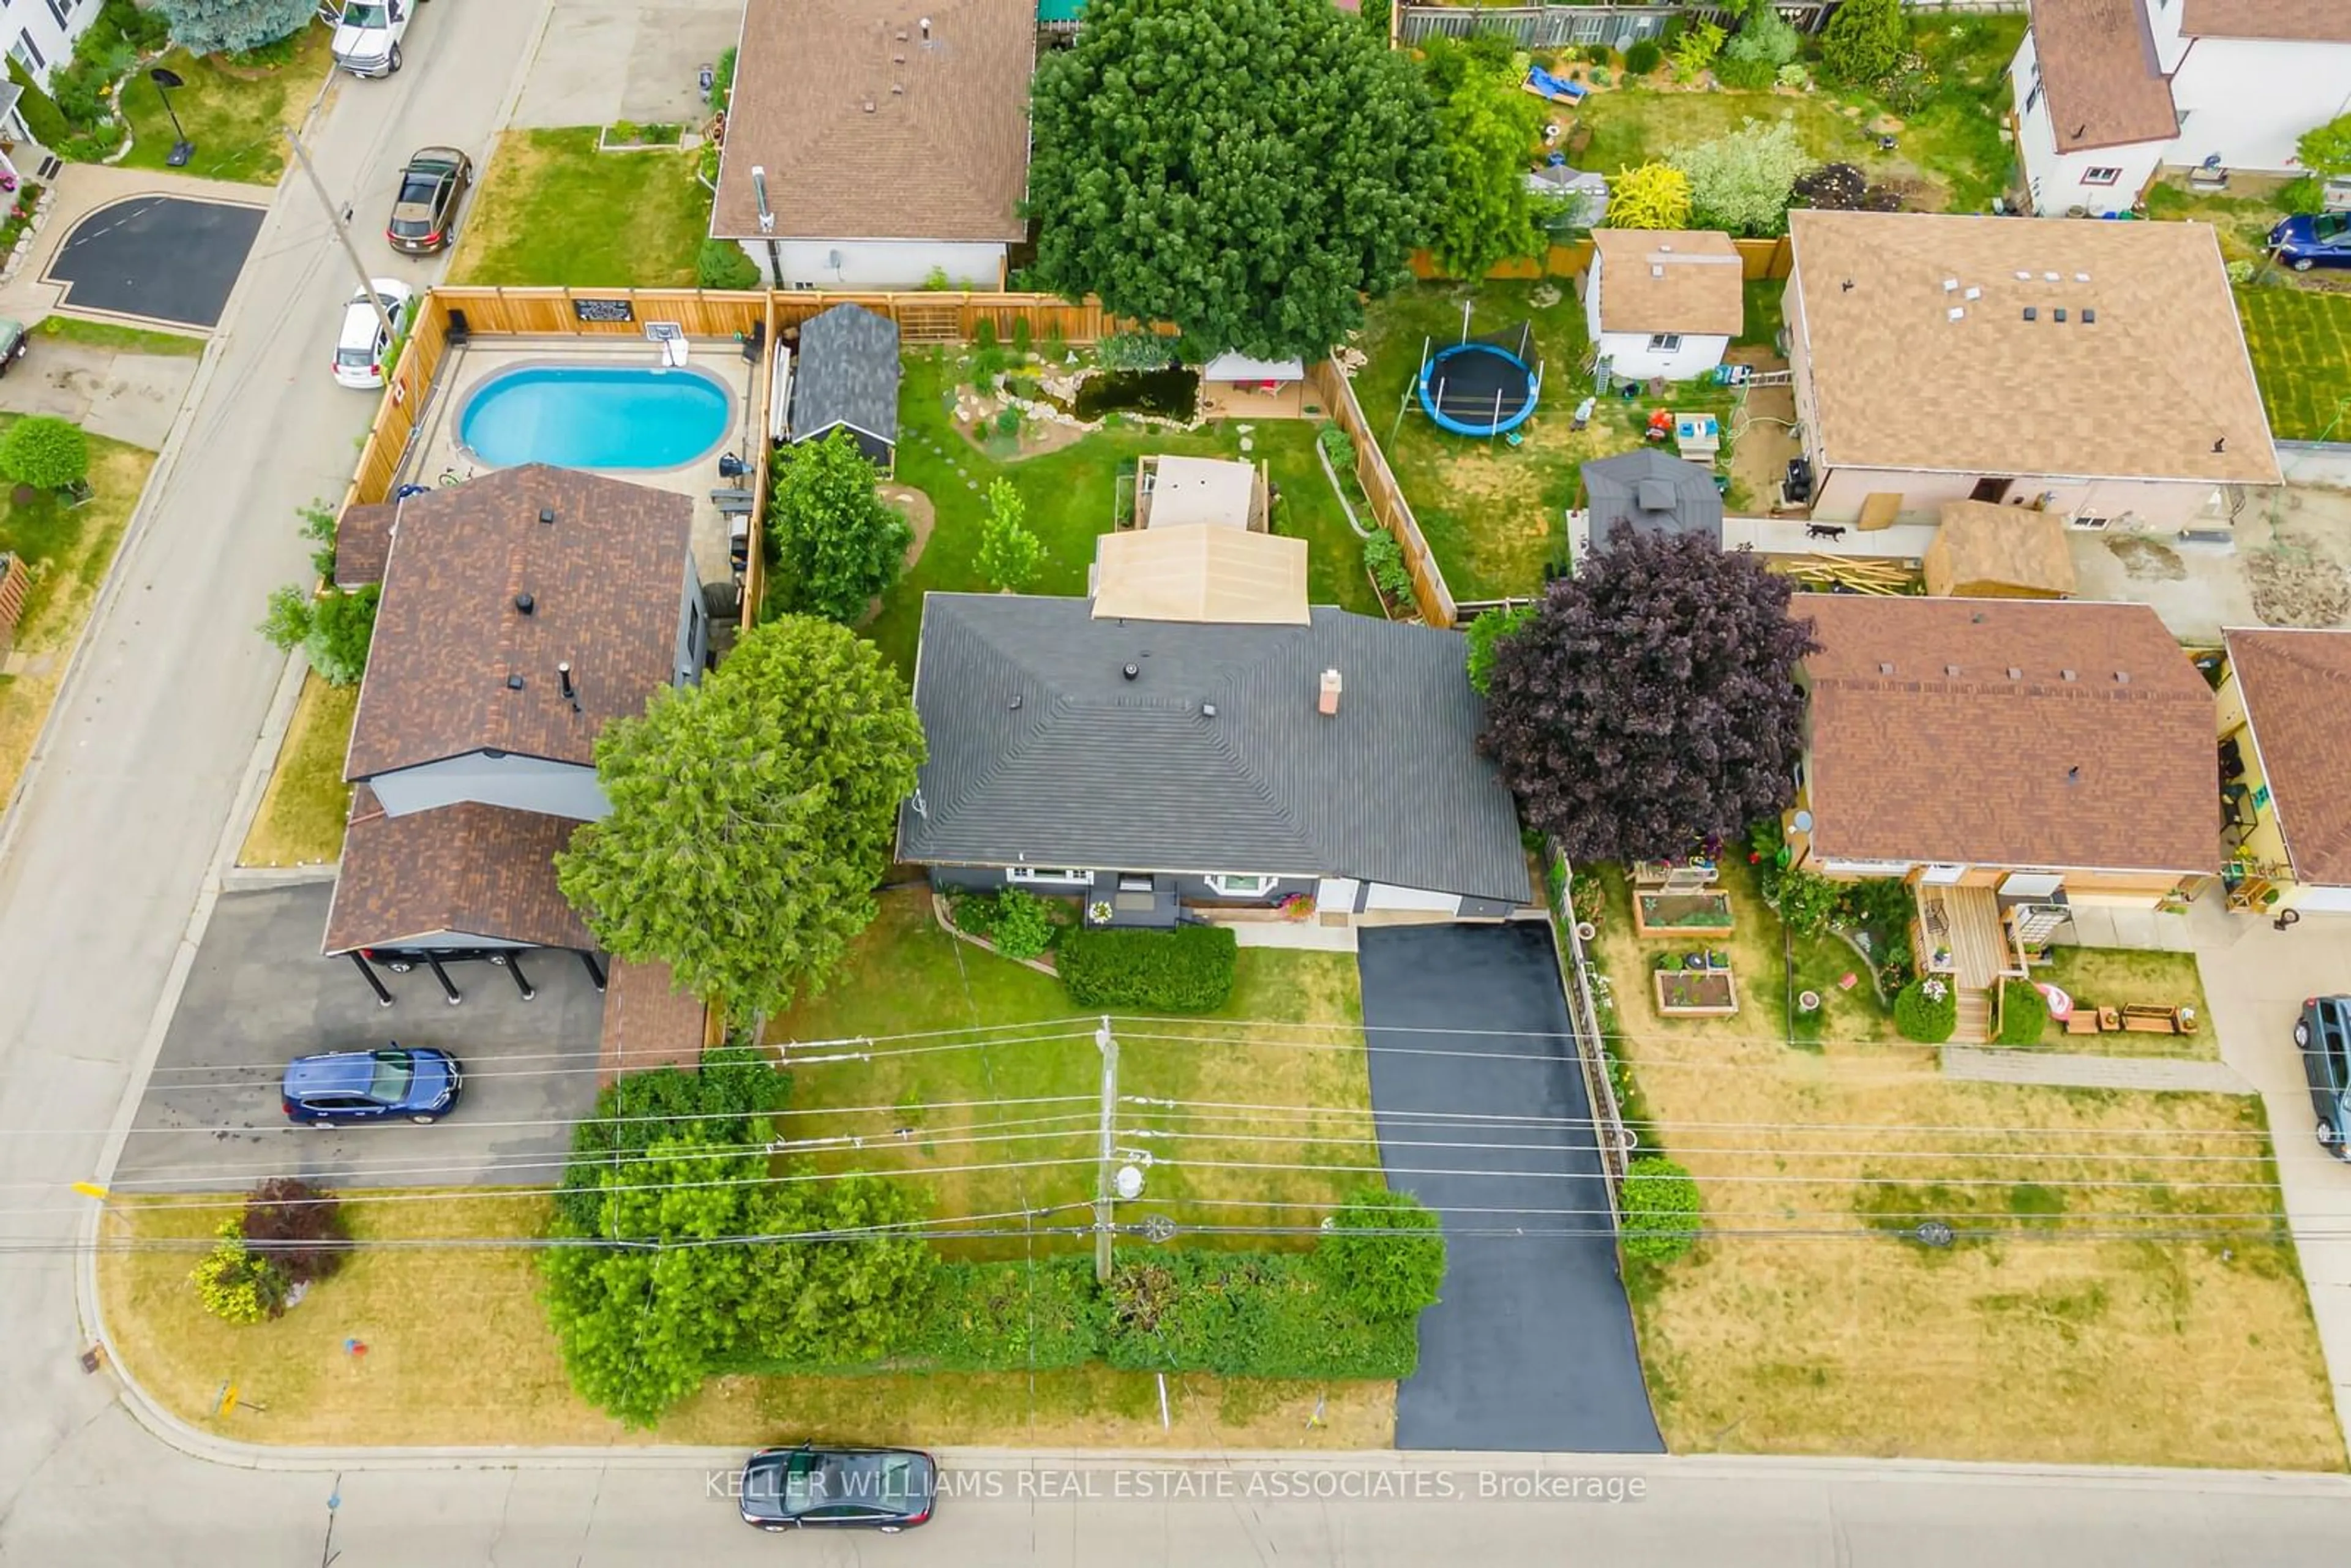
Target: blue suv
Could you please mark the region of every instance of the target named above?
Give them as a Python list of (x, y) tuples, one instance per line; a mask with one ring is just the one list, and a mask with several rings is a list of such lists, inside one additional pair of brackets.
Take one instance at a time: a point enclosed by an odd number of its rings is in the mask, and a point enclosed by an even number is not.
[(2268, 246), (2279, 263), (2300, 272), (2317, 267), (2351, 267), (2351, 211), (2294, 215), (2274, 225), (2268, 237)]
[(382, 1049), (317, 1054), (298, 1059), (287, 1067), (282, 1084), (283, 1113), (293, 1123), (322, 1128), (402, 1117), (421, 1124), (434, 1124), (455, 1108), (463, 1084), (458, 1062), (447, 1053), (432, 1048), (403, 1048), (393, 1042)]
[(2316, 1119), (2316, 1137), (2321, 1145), (2339, 1158), (2351, 1159), (2351, 997), (2333, 996), (2308, 998), (2292, 1034), (2302, 1059)]

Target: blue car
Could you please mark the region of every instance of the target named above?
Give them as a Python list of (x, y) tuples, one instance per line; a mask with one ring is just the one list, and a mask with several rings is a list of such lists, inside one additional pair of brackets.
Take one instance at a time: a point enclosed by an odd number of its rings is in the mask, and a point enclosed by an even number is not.
[(403, 1048), (393, 1042), (382, 1049), (317, 1054), (298, 1059), (287, 1067), (282, 1084), (282, 1109), (290, 1122), (321, 1128), (401, 1118), (425, 1125), (439, 1121), (455, 1107), (463, 1083), (458, 1062), (447, 1053), (432, 1048)]
[(2279, 263), (2302, 272), (2315, 267), (2351, 267), (2351, 212), (2325, 212), (2288, 217), (2272, 229), (2267, 243)]

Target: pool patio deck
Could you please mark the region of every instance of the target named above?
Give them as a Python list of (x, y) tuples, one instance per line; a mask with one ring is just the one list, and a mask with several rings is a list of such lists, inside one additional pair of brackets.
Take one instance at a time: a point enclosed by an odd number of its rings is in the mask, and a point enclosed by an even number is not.
[[(499, 336), (451, 348), (427, 396), (429, 402), (398, 472), (397, 482), (434, 485), (444, 476), (466, 478), (486, 467), (458, 440), (457, 415), (475, 388), (498, 372), (528, 365), (560, 363), (654, 367), (661, 361), (655, 343), (630, 339)], [(750, 487), (749, 482), (720, 479), (716, 453), (685, 465), (660, 470), (611, 470), (614, 478), (689, 497), (695, 503), (692, 546), (698, 574), (705, 584), (733, 580), (729, 521), (709, 497), (715, 488)], [(724, 382), (732, 395), (731, 428), (722, 449), (755, 463), (764, 460), (766, 410), (754, 405), (754, 385), (764, 391), (764, 381), (732, 340), (689, 340), (689, 364)]]

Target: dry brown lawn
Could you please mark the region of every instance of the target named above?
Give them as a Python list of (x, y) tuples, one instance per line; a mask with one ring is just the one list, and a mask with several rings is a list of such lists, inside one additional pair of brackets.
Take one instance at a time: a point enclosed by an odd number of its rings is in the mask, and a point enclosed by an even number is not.
[[(807, 1435), (853, 1441), (1060, 1447), (1355, 1448), (1384, 1447), (1393, 1440), (1394, 1385), (1274, 1383), (1188, 1375), (1169, 1379), (1172, 1427), (1161, 1428), (1155, 1379), (1095, 1366), (1029, 1378), (1024, 1375), (715, 1379), (648, 1433), (628, 1430), (572, 1394), (540, 1301), (534, 1249), (458, 1246), (442, 1249), (359, 1249), (343, 1270), (276, 1322), (235, 1328), (205, 1315), (186, 1279), (197, 1250), (112, 1250), (100, 1255), (102, 1309), (119, 1354), (151, 1396), (197, 1428), (249, 1442), (294, 1445), (567, 1445), (682, 1443), (748, 1447)], [(351, 1205), (354, 1234), (374, 1239), (536, 1236), (544, 1232), (549, 1211), (538, 1197), (426, 1195), (420, 1200)], [(115, 1205), (105, 1222), (108, 1239), (207, 1239), (221, 1212), (136, 1200)], [(224, 1383), (235, 1385), (238, 1404), (225, 1417), (216, 1414)], [(353, 1337), (368, 1346), (363, 1356), (344, 1350)]]
[(339, 859), (352, 793), (342, 776), (360, 687), (334, 687), (313, 673), (306, 676), (299, 698), (249, 832), (238, 855), (239, 865), (281, 867), (326, 863)]

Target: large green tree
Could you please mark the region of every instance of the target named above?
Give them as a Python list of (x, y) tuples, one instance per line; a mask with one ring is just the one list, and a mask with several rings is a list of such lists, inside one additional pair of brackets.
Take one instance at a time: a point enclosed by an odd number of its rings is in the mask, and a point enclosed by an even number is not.
[(2323, 178), (2351, 174), (2351, 113), (2346, 113), (2303, 133), (2297, 141), (2297, 158), (2313, 175)]
[(1822, 66), (1831, 79), (1851, 85), (1871, 84), (1894, 70), (1909, 43), (1909, 25), (1898, 0), (1844, 0), (1821, 35)]
[(1445, 164), (1430, 244), (1439, 264), (1454, 277), (1475, 281), (1503, 258), (1536, 255), (1543, 244), (1533, 196), (1526, 186), (1530, 155), (1545, 120), (1542, 102), (1520, 90), (1507, 37), (1482, 35), (1465, 45), (1442, 37), (1429, 39), (1424, 70), (1438, 101), (1435, 115)]
[(861, 620), (872, 601), (894, 583), (913, 533), (905, 518), (879, 497), (875, 470), (846, 430), (837, 430), (818, 441), (780, 450), (775, 460), (768, 522), (778, 549), (778, 590), (787, 609), (848, 623)]
[(1760, 121), (1750, 117), (1737, 130), (1670, 153), (1668, 162), (1688, 178), (1694, 225), (1745, 236), (1772, 236), (1783, 233), (1797, 179), (1816, 164), (1791, 120)]
[(318, 8), (314, 0), (158, 0), (159, 7), (170, 21), (172, 40), (197, 55), (249, 50), (282, 39), (305, 26)]
[(606, 949), (620, 958), (668, 962), (681, 985), (740, 1019), (779, 1012), (802, 988), (818, 989), (877, 911), (872, 892), (890, 862), (897, 806), (913, 790), (925, 745), (904, 680), (873, 646), (832, 622), (792, 616), (756, 627), (700, 685), (658, 691), (643, 717), (610, 723), (596, 743), (597, 773), (613, 810), (580, 829), (558, 863), (560, 884)]
[(1411, 62), (1328, 0), (1091, 0), (1075, 47), (1042, 59), (1031, 88), (1033, 147), (1028, 204), (1039, 234), (1034, 277), (1071, 297), (1092, 292), (1116, 315), (1175, 322), (1196, 347), (1270, 356), (1320, 355), (1362, 322), (1362, 295), (1383, 293), (1405, 277), (1405, 259), (1426, 234), (1440, 163), (1426, 94)]

